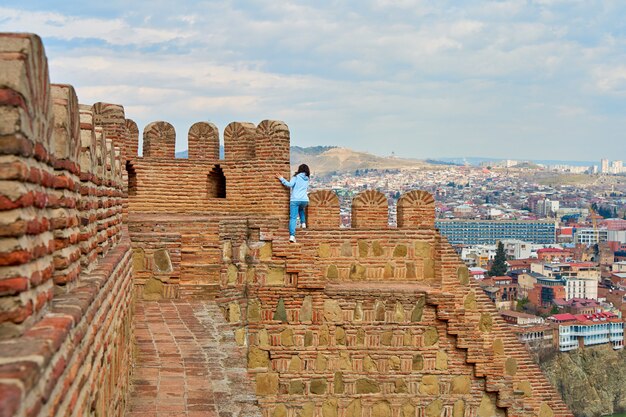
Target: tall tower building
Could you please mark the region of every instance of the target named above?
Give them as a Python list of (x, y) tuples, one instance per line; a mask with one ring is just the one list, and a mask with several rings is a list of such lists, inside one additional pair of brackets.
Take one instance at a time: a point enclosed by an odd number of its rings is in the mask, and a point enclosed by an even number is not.
[(609, 171), (609, 163), (608, 159), (601, 159), (600, 164), (600, 173), (608, 173)]

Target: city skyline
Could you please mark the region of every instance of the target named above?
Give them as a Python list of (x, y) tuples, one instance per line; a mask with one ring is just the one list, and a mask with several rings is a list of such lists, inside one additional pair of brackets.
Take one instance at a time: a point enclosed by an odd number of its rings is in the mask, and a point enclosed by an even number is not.
[(433, 6), (417, 0), (390, 1), (380, 0), (342, 5), (325, 1), (312, 6), (296, 2), (276, 3), (260, 1), (234, 2), (133, 2), (132, 7), (117, 0), (95, 4), (70, 1), (55, 6), (43, 1), (0, 2), (0, 31), (36, 32), (43, 37), (50, 59), (50, 69), (54, 82), (73, 82), (83, 103), (101, 100), (125, 104), (128, 117), (135, 119), (141, 128), (153, 120), (169, 120), (178, 131), (177, 151), (186, 149), (186, 129), (195, 121), (210, 120), (223, 129), (231, 120), (283, 119), (290, 127), (294, 146), (337, 145), (358, 150), (420, 159), (456, 156), (520, 159), (598, 160), (610, 154), (612, 159), (626, 160), (626, 147), (621, 146), (626, 118), (626, 29), (620, 19), (626, 8), (617, 2), (567, 2), (555, 0), (480, 2), (441, 2)]

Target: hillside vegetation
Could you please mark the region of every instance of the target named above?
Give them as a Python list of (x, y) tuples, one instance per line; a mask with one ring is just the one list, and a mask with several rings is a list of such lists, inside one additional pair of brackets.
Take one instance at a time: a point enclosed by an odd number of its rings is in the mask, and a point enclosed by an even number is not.
[(604, 345), (565, 353), (558, 353), (551, 358), (541, 361), (540, 366), (552, 384), (558, 390), (569, 407), (577, 417), (597, 417), (626, 411), (626, 350), (615, 351), (608, 345)]

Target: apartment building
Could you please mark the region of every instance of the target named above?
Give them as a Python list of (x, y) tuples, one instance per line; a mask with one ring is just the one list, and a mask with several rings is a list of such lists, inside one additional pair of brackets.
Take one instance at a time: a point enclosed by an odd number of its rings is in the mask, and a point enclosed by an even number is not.
[(515, 239), (538, 244), (554, 244), (556, 240), (556, 226), (554, 221), (536, 221), (532, 220), (524, 221), (505, 221), (483, 220), (462, 220), (454, 219), (450, 220), (440, 219), (436, 221), (436, 226), (442, 235), (446, 236), (450, 243), (454, 244), (473, 245), (485, 244), (492, 245), (500, 241), (511, 239)]

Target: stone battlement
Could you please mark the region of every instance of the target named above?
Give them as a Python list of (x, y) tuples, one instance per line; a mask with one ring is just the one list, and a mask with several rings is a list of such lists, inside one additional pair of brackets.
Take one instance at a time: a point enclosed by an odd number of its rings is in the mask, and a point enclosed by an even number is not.
[(189, 159), (174, 159), (175, 130), (168, 122), (149, 123), (143, 131), (144, 157), (137, 156), (139, 129), (118, 104), (80, 105), (71, 85), (49, 85), (46, 60), (40, 40), (36, 35), (2, 34), (0, 38), (0, 231), (0, 409), (7, 415), (94, 415), (123, 416), (130, 366), (132, 297), (156, 301), (164, 298), (211, 299), (218, 303), (240, 348), (247, 350), (248, 376), (256, 386), (256, 401), (264, 417), (408, 417), (567, 416), (572, 415), (486, 297), (473, 282), (451, 246), (434, 228), (434, 197), (419, 189), (403, 194), (398, 203), (398, 227), (388, 227), (388, 200), (382, 193), (367, 189), (352, 200), (352, 228), (339, 228), (339, 200), (331, 190), (310, 193), (308, 229), (298, 231), (298, 244), (289, 244), (287, 228), (289, 193), (275, 178), (275, 173), (289, 176), (289, 130), (284, 122), (231, 123), (223, 130), (225, 158), (220, 159), (218, 127), (202, 121), (188, 129)]

